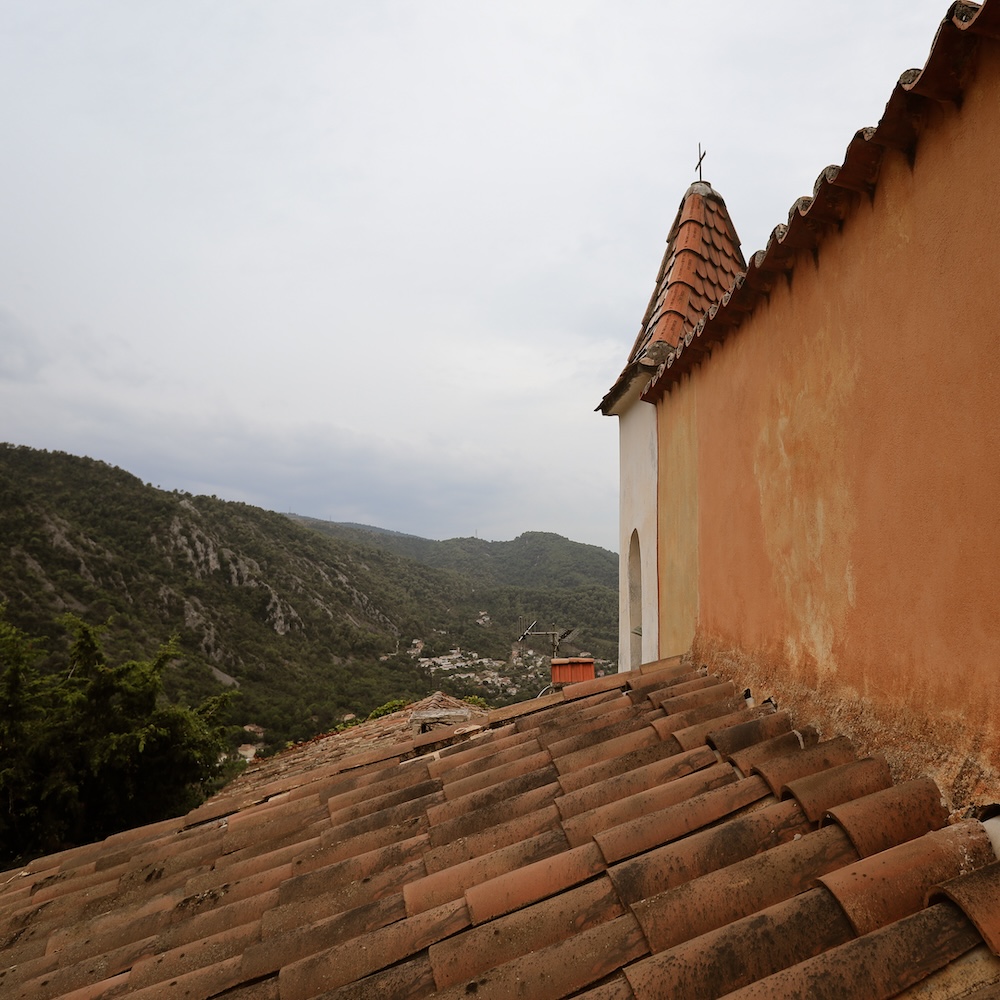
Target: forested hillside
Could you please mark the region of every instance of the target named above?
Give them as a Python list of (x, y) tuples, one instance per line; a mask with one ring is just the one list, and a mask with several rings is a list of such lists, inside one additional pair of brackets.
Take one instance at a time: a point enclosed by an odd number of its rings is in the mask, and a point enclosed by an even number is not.
[(59, 618), (69, 611), (94, 627), (103, 625), (103, 644), (110, 660), (150, 660), (164, 641), (177, 635), (176, 653), (163, 672), (165, 693), (175, 702), (191, 705), (226, 688), (239, 690), (229, 709), (232, 723), (262, 725), (272, 746), (332, 728), (346, 713), (361, 715), (394, 698), (413, 700), (450, 684), (407, 653), (413, 639), (422, 639), (429, 652), (458, 646), (506, 660), (521, 617), (580, 628), (577, 647), (613, 659), (616, 651), (616, 556), (548, 534), (528, 533), (512, 542), (488, 543), (474, 538), (435, 542), (378, 531), (337, 530), (239, 503), (156, 489), (125, 471), (91, 459), (2, 444), (0, 454), (0, 598), (11, 624), (42, 641), (42, 670), (65, 668), (72, 631)]
[(523, 587), (556, 587), (599, 586), (614, 589), (618, 587), (618, 561), (615, 554), (597, 546), (574, 542), (554, 533), (526, 532), (511, 541), (490, 541), (469, 537), (435, 541), (384, 529), (354, 524), (333, 522), (291, 515), (296, 520), (330, 536), (376, 545), (429, 566), (461, 572), (480, 585), (509, 585)]

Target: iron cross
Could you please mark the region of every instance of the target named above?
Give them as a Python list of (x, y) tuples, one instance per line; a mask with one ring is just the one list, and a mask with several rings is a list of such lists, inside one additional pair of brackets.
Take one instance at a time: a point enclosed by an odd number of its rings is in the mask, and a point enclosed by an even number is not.
[(699, 182), (702, 182), (702, 162), (708, 150), (702, 151), (699, 141), (698, 147), (699, 157), (696, 166)]

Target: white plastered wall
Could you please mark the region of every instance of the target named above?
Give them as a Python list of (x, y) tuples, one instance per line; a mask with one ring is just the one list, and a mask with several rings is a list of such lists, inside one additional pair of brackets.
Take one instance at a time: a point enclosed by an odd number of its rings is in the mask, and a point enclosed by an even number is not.
[[(638, 399), (638, 387), (634, 387), (614, 410), (619, 419), (620, 454), (620, 503), (619, 670), (624, 671), (658, 658), (657, 512), (657, 464), (656, 407)], [(636, 559), (634, 536), (638, 539), (638, 559)], [(634, 598), (635, 593), (642, 593), (638, 603)], [(641, 637), (634, 632), (641, 624)]]

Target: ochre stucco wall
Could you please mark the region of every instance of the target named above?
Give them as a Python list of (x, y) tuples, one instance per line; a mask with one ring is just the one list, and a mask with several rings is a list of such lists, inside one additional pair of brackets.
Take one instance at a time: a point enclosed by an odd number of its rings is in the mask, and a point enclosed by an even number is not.
[[(818, 256), (800, 255), (790, 284), (782, 281), (742, 326), (660, 404), (660, 536), (664, 547), (681, 541), (681, 560), (686, 559), (684, 503), (664, 499), (678, 488), (676, 452), (693, 411), (697, 428), (697, 477), (698, 531), (697, 654), (752, 678), (817, 722), (855, 736), (863, 747), (882, 748), (902, 776), (930, 762), (942, 784), (959, 799), (997, 797), (1000, 768), (1000, 364), (1000, 45), (983, 41), (976, 80), (967, 87), (963, 108), (935, 107), (912, 166), (901, 153), (887, 152), (873, 201), (862, 197), (842, 228), (822, 242)], [(661, 593), (661, 656), (675, 651), (666, 597)], [(671, 576), (674, 556), (661, 548), (661, 581)]]
[(659, 603), (659, 657), (679, 655), (691, 648), (698, 614), (699, 539), (698, 526), (699, 489), (697, 468), (698, 438), (697, 384), (687, 377), (678, 390), (663, 397), (657, 404), (659, 461), (658, 512), (658, 536), (660, 540), (658, 555)]

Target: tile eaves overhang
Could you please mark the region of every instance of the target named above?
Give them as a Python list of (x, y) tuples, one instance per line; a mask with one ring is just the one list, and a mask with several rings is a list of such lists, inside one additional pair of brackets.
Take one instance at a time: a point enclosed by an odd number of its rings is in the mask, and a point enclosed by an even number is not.
[(707, 308), (721, 298), (735, 276), (747, 267), (740, 248), (740, 242), (723, 199), (708, 182), (698, 181), (689, 186), (682, 199), (668, 234), (666, 248), (657, 275), (652, 294), (624, 369), (596, 409), (606, 415), (618, 415), (636, 398), (667, 357)]
[[(936, 785), (927, 778), (896, 785), (880, 757), (859, 758), (846, 738), (824, 740), (769, 704), (752, 708), (732, 686), (677, 658), (566, 687), (553, 696), (491, 712), (473, 726), (416, 737), (389, 717), (360, 737), (320, 739), (272, 758), (220, 793), (213, 808), (44, 858), (0, 877), (0, 992), (17, 1000), (107, 1000), (124, 995), (149, 1000), (165, 995), (255, 1000), (457, 997), (588, 997), (592, 1000), (719, 995), (743, 989), (756, 996), (782, 995), (775, 983), (800, 981), (814, 962), (863, 977), (869, 939), (887, 950), (902, 940), (921, 955), (921, 977), (974, 953), (976, 982), (1000, 982), (1000, 879), (988, 820), (949, 818)], [(885, 982), (914, 978), (896, 960)]]
[(966, 83), (968, 65), (981, 36), (1000, 40), (1000, 7), (995, 0), (988, 0), (980, 6), (963, 2), (953, 3), (938, 29), (924, 68), (904, 71), (891, 94), (878, 127), (860, 129), (848, 145), (843, 164), (827, 166), (818, 176), (811, 196), (798, 199), (789, 210), (788, 220), (774, 228), (765, 248), (752, 255), (745, 273), (737, 276), (719, 302), (712, 304), (675, 346), (640, 393), (641, 400), (654, 403), (709, 356), (714, 346), (736, 331), (766, 297), (777, 281), (790, 277), (802, 254), (816, 254), (830, 234), (838, 232), (861, 198), (872, 198), (878, 185), (881, 165), (887, 149), (899, 150), (912, 159), (925, 124), (928, 104), (950, 104), (960, 108)]

